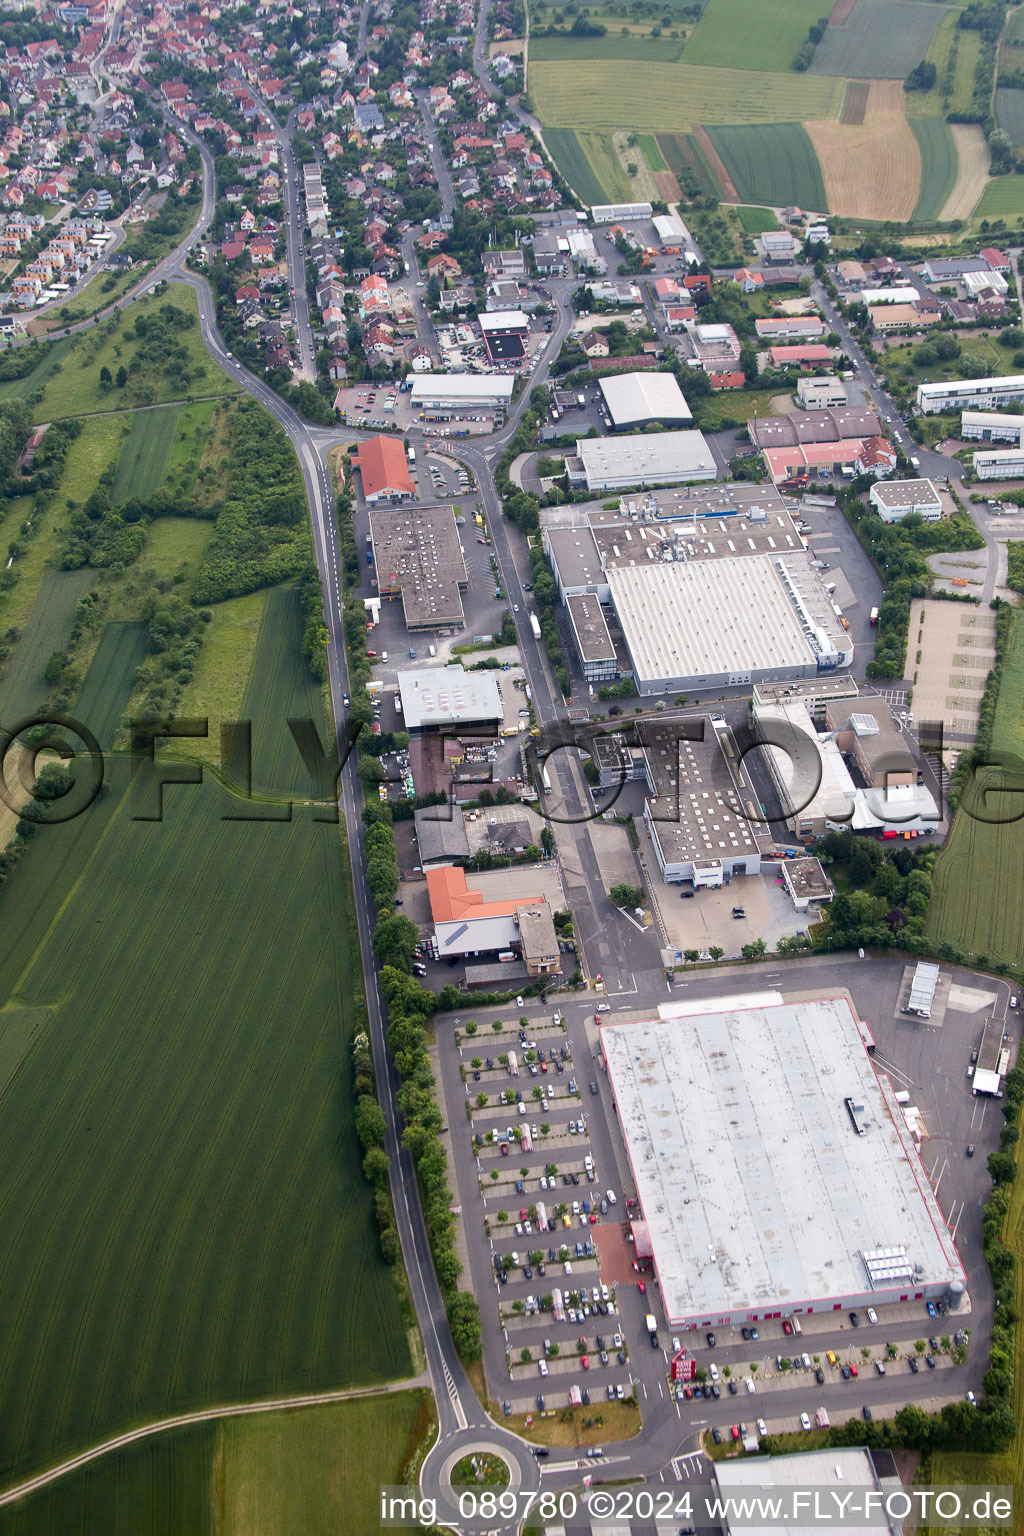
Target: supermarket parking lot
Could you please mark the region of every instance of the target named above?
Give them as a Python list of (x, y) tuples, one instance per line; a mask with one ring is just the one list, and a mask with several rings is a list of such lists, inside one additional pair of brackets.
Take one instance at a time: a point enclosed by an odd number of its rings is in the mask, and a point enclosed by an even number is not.
[[(479, 1009), (477, 1035), (454, 1042), (451, 1018), (438, 1021), (438, 1037), (471, 1280), (481, 1305), (489, 1395), (500, 1418), (506, 1402), (514, 1415), (564, 1410), (574, 1390), (589, 1394), (591, 1417), (609, 1405), (608, 1386), (634, 1392), (642, 1418), (674, 1423), (680, 1436), (763, 1418), (769, 1431), (790, 1431), (823, 1406), (835, 1423), (862, 1416), (864, 1406), (876, 1417), (890, 1415), (909, 1400), (927, 1408), (980, 1389), (991, 1310), (987, 1273), (980, 1261), (980, 1211), (987, 1154), (999, 1129), (991, 1101), (973, 1098), (964, 1070), (979, 1022), (973, 1013), (949, 1014), (940, 1030), (898, 1015), (904, 960), (823, 959), (786, 972), (801, 990), (847, 988), (877, 1039), (876, 1066), (911, 1091), (928, 1133), (921, 1151), (951, 1228), (960, 1227), (961, 1252), (968, 1269), (969, 1304), (958, 1315), (930, 1318), (922, 1301), (878, 1310), (878, 1324), (833, 1311), (800, 1319), (802, 1334), (786, 1333), (781, 1319), (758, 1323), (758, 1339), (743, 1339), (740, 1329), (718, 1329), (713, 1348), (700, 1332), (679, 1337), (719, 1395), (687, 1397), (668, 1380), (673, 1349), (654, 1276), (636, 1273), (622, 1223), (632, 1187), (605, 1077), (598, 1062), (594, 999), (553, 993), (546, 1006), (527, 998), (524, 1049), (516, 1009)], [(614, 998), (601, 1023), (646, 1016), (664, 996)], [(673, 987), (673, 995), (708, 996), (722, 990), (722, 979), (693, 973)], [(756, 972), (730, 977), (730, 991), (779, 985), (782, 975)], [(456, 1101), (483, 1092), (489, 1101), (460, 1125)], [(497, 1057), (515, 1049), (519, 1073), (514, 1080)], [(541, 1299), (562, 1292), (564, 1322)], [(611, 1188), (618, 1199), (604, 1214), (593, 1200)], [(657, 1348), (650, 1348), (645, 1319), (650, 1311), (657, 1322)], [(508, 1154), (486, 1131), (514, 1132)], [(965, 1161), (962, 1139), (978, 1141), (977, 1157)], [(556, 1229), (536, 1230), (540, 1204)], [(958, 997), (979, 981), (960, 972)], [(1000, 985), (991, 1011), (1003, 1012), (1005, 988)], [(625, 1361), (607, 1342), (619, 1333)], [(546, 1063), (528, 1058), (534, 1046), (545, 1053)], [(530, 1146), (523, 1148), (519, 1126), (528, 1129)], [(461, 1027), (473, 1014), (467, 997)], [(587, 1181), (587, 1157), (592, 1158), (594, 1179)], [(609, 1429), (585, 1432), (611, 1439)], [(956, 1334), (965, 1329), (962, 1357)], [(544, 1356), (545, 1339), (558, 1351)], [(512, 1088), (512, 1104), (498, 1102)], [(490, 1025), (501, 1014), (501, 1032)]]

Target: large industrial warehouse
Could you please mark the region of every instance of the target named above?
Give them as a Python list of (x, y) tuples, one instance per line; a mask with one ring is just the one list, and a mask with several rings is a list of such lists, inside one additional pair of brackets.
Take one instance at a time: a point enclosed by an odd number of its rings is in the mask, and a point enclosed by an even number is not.
[(610, 375), (598, 380), (606, 409), (614, 429), (625, 430), (658, 422), (665, 427), (686, 427), (692, 423), (692, 414), (673, 373), (653, 372)]
[(588, 490), (595, 492), (687, 482), (714, 481), (718, 471), (711, 449), (699, 430), (647, 434), (632, 438), (594, 438), (577, 440), (576, 454), (565, 462), (571, 485), (585, 485)]
[(772, 487), (734, 483), (650, 490), (624, 495), (616, 506), (546, 508), (541, 516), (544, 544), (563, 603), (578, 595), (590, 595), (615, 609), (627, 658), (621, 671), (631, 671), (640, 695), (763, 682), (793, 682), (851, 665), (854, 645), (779, 493)]
[(632, 664), (640, 696), (718, 686), (738, 686), (764, 681), (800, 680), (822, 671), (851, 665), (853, 644), (837, 623), (819, 580), (804, 556), (737, 556), (717, 559), (648, 562), (610, 567), (605, 574)]
[(963, 1291), (964, 1271), (891, 1087), (876, 1077), (860, 1026), (846, 998), (786, 1003), (776, 994), (663, 1006), (660, 1018), (601, 1029), (602, 1046), (670, 1326), (681, 1328), (736, 1326), (775, 1317), (948, 1296), (955, 1307)]

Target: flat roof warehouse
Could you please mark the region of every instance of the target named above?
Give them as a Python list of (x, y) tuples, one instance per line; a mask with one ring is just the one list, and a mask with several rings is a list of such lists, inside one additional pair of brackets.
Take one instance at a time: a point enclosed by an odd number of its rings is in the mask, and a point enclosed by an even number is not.
[[(602, 1044), (670, 1324), (681, 1327), (736, 1324), (796, 1312), (828, 1311), (926, 1296), (943, 1296), (964, 1282), (962, 1266), (906, 1126), (897, 1114), (891, 1086), (876, 1078), (851, 1004), (842, 998), (790, 1003), (725, 999), (708, 1000), (700, 1016), (663, 1018), (601, 1029)], [(846, 1099), (858, 1106), (866, 1135), (855, 1132)]]

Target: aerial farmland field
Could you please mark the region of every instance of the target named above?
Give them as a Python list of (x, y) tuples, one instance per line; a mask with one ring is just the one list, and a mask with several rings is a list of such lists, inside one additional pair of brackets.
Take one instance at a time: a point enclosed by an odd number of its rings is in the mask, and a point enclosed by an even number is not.
[(1014, 176), (1004, 176), (991, 179), (985, 186), (980, 201), (974, 211), (974, 218), (979, 219), (1009, 219), (1024, 216), (1024, 177)]
[(1006, 133), (1014, 146), (1024, 145), (1024, 90), (1020, 89), (999, 87), (996, 92), (996, 114), (999, 125)]
[(807, 122), (807, 130), (817, 154), (831, 211), (842, 215), (877, 220), (908, 220), (918, 201), (921, 183), (921, 150), (904, 114), (902, 81), (874, 80), (870, 85), (862, 123), (848, 123), (829, 120)]
[(709, 136), (743, 202), (781, 207), (792, 205), (823, 212), (827, 211), (826, 195), (813, 146), (803, 125), (797, 122), (756, 126), (710, 127)]
[(122, 448), (111, 491), (114, 502), (119, 504), (131, 496), (146, 498), (152, 495), (163, 480), (174, 442), (181, 412), (181, 406), (171, 405), (132, 413), (130, 429)]
[(597, 149), (601, 135), (590, 133), (580, 133), (570, 128), (545, 128), (544, 141), (559, 170), (585, 203), (592, 204), (629, 198), (631, 194), (622, 168), (614, 154), (610, 137), (606, 139), (606, 149), (600, 156), (600, 165), (605, 175), (600, 176), (590, 157)]
[(608, 132), (615, 129), (661, 133), (690, 129), (695, 125), (801, 121), (836, 117), (840, 107), (845, 82), (825, 76), (769, 73), (676, 64), (598, 61), (583, 71), (566, 62), (541, 62), (530, 67), (530, 91), (534, 109), (544, 125)]
[(67, 644), (77, 605), (93, 585), (94, 573), (88, 570), (70, 571), (49, 570), (44, 573), (30, 619), (15, 648), (0, 686), (0, 721), (7, 727), (14, 726), (42, 708), (46, 701), (49, 685), (44, 676), (44, 670), (51, 655)]
[[(134, 820), (127, 763), (112, 761), (107, 796), (66, 826), (39, 831), (0, 896), (0, 1043), (27, 1010), (52, 1010), (0, 1088), (0, 1303), (9, 1322), (0, 1339), (0, 1457), (5, 1484), (130, 1425), (207, 1404), (365, 1383), (408, 1370), (408, 1350), (391, 1275), (381, 1259), (344, 1082), (346, 1052), (356, 1018), (350, 972), (351, 894), (339, 828), (299, 808), (291, 821), (222, 821), (226, 794), (212, 780), (165, 791), (163, 821)], [(300, 654), (301, 619), (295, 594), (278, 588), (270, 596), (244, 713), (253, 720), (254, 782), (307, 801), (312, 789), (284, 721), (311, 715), (324, 737), (319, 694)], [(127, 666), (113, 666), (95, 680), (96, 710), (111, 719), (123, 708)]]
[(842, 27), (829, 27), (816, 50), (810, 72), (856, 79), (904, 79), (926, 55), (935, 32), (946, 12), (942, 5), (921, 3), (917, 0), (858, 0)]
[(304, 1533), (369, 1531), (378, 1517), (380, 1485), (400, 1483), (409, 1460), (431, 1433), (436, 1421), (428, 1392), (413, 1389), (301, 1408), (241, 1415), (171, 1430), (102, 1458), (2, 1511), (3, 1536), (187, 1536), (294, 1536)]
[(604, 37), (546, 36), (531, 35), (529, 47), (529, 64), (531, 71), (535, 62), (542, 61), (562, 60), (584, 64), (599, 60), (620, 59), (669, 62), (677, 60), (682, 53), (684, 44), (681, 38), (672, 38), (665, 34), (659, 37), (632, 34), (624, 36), (611, 30)]
[(760, 4), (755, 0), (710, 0), (686, 45), (683, 56), (685, 63), (738, 69), (782, 71), (789, 69), (801, 45), (806, 41), (809, 27), (823, 14), (822, 0), (774, 0), (771, 5)]
[(954, 140), (949, 126), (943, 118), (920, 118), (910, 119), (910, 125), (917, 141), (921, 156), (921, 179), (918, 200), (913, 212), (913, 219), (925, 221), (937, 219), (953, 189), (957, 174), (957, 155)]

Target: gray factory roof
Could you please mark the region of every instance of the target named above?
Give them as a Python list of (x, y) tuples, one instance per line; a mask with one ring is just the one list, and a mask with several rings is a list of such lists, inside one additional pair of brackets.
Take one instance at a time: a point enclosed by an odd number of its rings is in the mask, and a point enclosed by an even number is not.
[(464, 613), (460, 590), (467, 585), (467, 572), (453, 506), (373, 508), (368, 512), (379, 591), (383, 594), (401, 593), (406, 624), (410, 628), (463, 626)]
[(608, 568), (607, 577), (616, 610), (637, 674), (645, 680), (710, 677), (721, 674), (800, 667), (816, 662), (818, 653), (791, 593), (799, 584), (816, 624), (831, 638), (835, 617), (821, 585), (802, 554), (788, 563), (773, 557), (679, 561), (652, 560)]
[(398, 673), (397, 679), (402, 702), (404, 723), (407, 729), (444, 725), (449, 723), (500, 722), (504, 714), (496, 677), (489, 671), (466, 673), (460, 663), (444, 667), (428, 668)]
[(781, 867), (782, 874), (793, 898), (805, 898), (809, 900), (830, 900), (834, 890), (818, 858), (808, 857), (782, 861)]
[(414, 813), (415, 830), (421, 866), (442, 860), (449, 861), (462, 857), (469, 858), (470, 851), (463, 812), (457, 807), (441, 805), (423, 809), (417, 809)]
[[(962, 1268), (922, 1167), (903, 1140), (870, 1062), (849, 1001), (841, 998), (751, 1007), (722, 998), (719, 1012), (603, 1028), (601, 1035), (627, 1148), (653, 1247), (663, 1299), (670, 1321), (713, 1319), (737, 1310), (817, 1304), (873, 1291), (868, 1258), (882, 1249), (902, 1249), (918, 1283), (937, 1284), (962, 1279)], [(856, 1134), (845, 1099), (862, 1106), (866, 1134)], [(880, 1286), (891, 1282), (871, 1260)]]
[(586, 663), (615, 660), (615, 648), (608, 631), (607, 624), (596, 596), (588, 594), (568, 597), (567, 606), (581, 656)]
[(606, 567), (674, 560), (685, 562), (719, 560), (763, 554), (802, 554), (806, 548), (787, 511), (773, 495), (762, 495), (760, 503), (728, 506), (716, 511), (703, 495), (681, 504), (692, 515), (667, 517), (651, 515), (651, 500), (648, 496), (622, 497), (619, 512), (598, 510), (591, 514), (591, 526)]
[[(703, 718), (704, 737), (702, 741), (683, 740), (678, 721), (665, 715), (656, 723), (646, 720), (637, 724), (647, 763), (649, 791), (648, 806), (667, 862), (735, 857), (760, 851), (753, 832), (758, 823), (734, 809), (738, 800), (722, 756), (717, 733), (708, 718)], [(690, 718), (686, 726), (692, 734), (697, 723)], [(757, 814), (750, 803), (749, 812)]]
[[(820, 1489), (821, 1510), (829, 1509), (830, 1491), (834, 1489), (838, 1500), (856, 1498), (857, 1490), (882, 1490), (887, 1494), (904, 1492), (890, 1452), (870, 1451), (863, 1447), (833, 1447), (787, 1455), (732, 1458), (714, 1463), (714, 1477), (722, 1497), (737, 1500), (727, 1522), (730, 1536), (767, 1529), (767, 1521), (757, 1512), (750, 1494), (784, 1496), (795, 1490)], [(770, 1523), (771, 1536), (805, 1536), (816, 1524), (803, 1504), (786, 1505)], [(841, 1519), (843, 1536), (876, 1536), (893, 1528), (884, 1518), (879, 1522), (874, 1513), (865, 1512), (862, 1517), (853, 1512), (863, 1507), (862, 1495)]]
[(924, 505), (941, 505), (939, 494), (933, 482), (925, 477), (905, 480), (891, 481), (876, 481), (872, 488), (874, 498), (888, 509), (895, 510), (918, 507)]
[(610, 375), (601, 378), (598, 383), (613, 425), (630, 425), (638, 423), (660, 421), (666, 424), (692, 420), (692, 414), (673, 373), (652, 371)]
[(545, 536), (549, 544), (552, 556), (563, 586), (570, 589), (577, 587), (594, 586), (603, 583), (604, 577), (600, 554), (591, 528), (587, 525), (574, 527), (551, 527), (545, 529)]
[(580, 439), (577, 443), (577, 453), (591, 486), (612, 482), (638, 484), (654, 478), (714, 478), (716, 470), (713, 454), (702, 433), (693, 429), (628, 437)]

